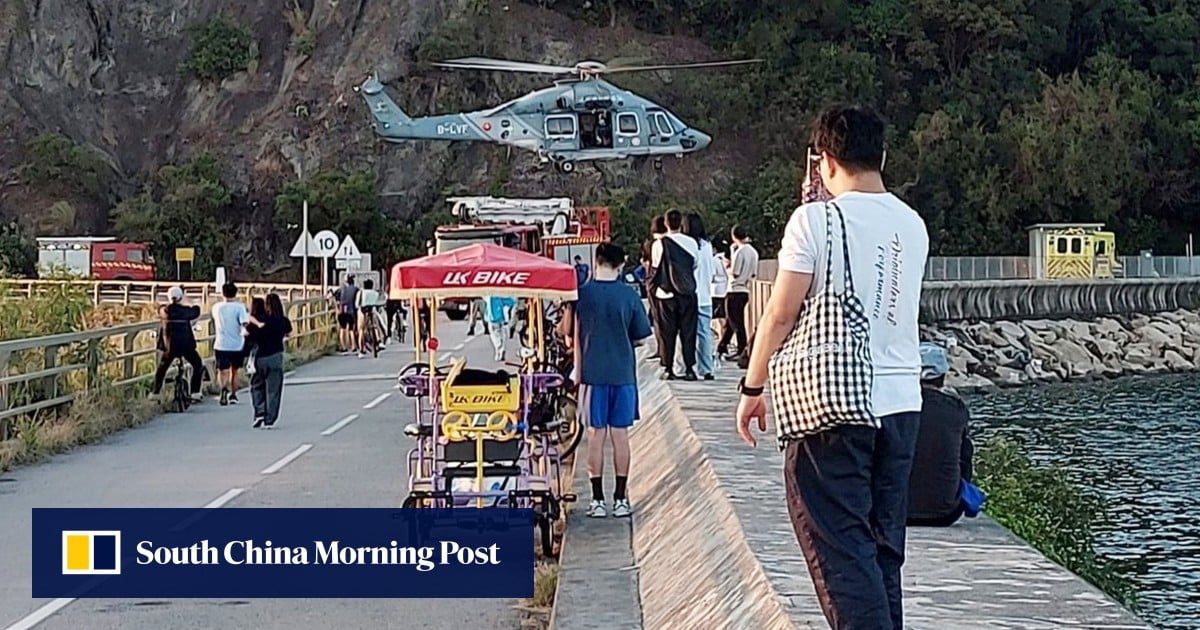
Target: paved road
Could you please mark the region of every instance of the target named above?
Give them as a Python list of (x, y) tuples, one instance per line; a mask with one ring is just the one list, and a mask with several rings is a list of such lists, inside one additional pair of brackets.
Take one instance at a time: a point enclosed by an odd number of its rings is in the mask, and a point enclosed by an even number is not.
[[(183, 414), (172, 414), (94, 445), (0, 476), (0, 629), (13, 630), (34, 627), (49, 629), (278, 628), (517, 628), (520, 614), (509, 600), (355, 600), (343, 599), (271, 600), (36, 600), (31, 598), (31, 507), (396, 507), (406, 495), (404, 456), (411, 442), (401, 431), (412, 418), (412, 403), (394, 390), (396, 371), (412, 360), (412, 349), (389, 348), (376, 359), (329, 357), (298, 369), (286, 382), (280, 423), (274, 431), (251, 430), (248, 392), (243, 392), (241, 406), (222, 407), (209, 400)], [(492, 350), (485, 334), (464, 341), (464, 324), (438, 322), (444, 355), (466, 356), (474, 364), (490, 364)]]

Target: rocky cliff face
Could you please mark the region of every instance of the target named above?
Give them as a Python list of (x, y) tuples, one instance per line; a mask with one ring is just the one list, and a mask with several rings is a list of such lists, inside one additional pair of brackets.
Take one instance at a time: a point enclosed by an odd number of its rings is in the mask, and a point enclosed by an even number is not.
[[(280, 185), (300, 172), (310, 174), (329, 168), (363, 168), (375, 171), (386, 211), (399, 218), (434, 207), (447, 187), (482, 195), (497, 189), (511, 195), (570, 195), (584, 200), (618, 188), (641, 190), (688, 186), (721, 177), (719, 167), (730, 159), (718, 148), (690, 163), (669, 163), (665, 176), (617, 164), (563, 176), (538, 166), (534, 157), (492, 146), (429, 143), (380, 145), (370, 133), (365, 108), (351, 89), (373, 70), (414, 115), (455, 106), (474, 108), (498, 103), (546, 82), (546, 77), (458, 75), (422, 69), (416, 62), (417, 48), (449, 20), (475, 20), (482, 34), (471, 41), (450, 42), (463, 54), (484, 54), (558, 63), (614, 56), (632, 44), (660, 60), (713, 57), (711, 51), (689, 40), (648, 36), (622, 27), (594, 29), (535, 6), (473, 0), (280, 0), (273, 2), (243, 2), (232, 0), (3, 0), (0, 13), (0, 174), (0, 214), (25, 217), (51, 206), (61, 194), (27, 187), (12, 172), (21, 161), (24, 141), (54, 130), (101, 153), (113, 172), (107, 199), (83, 201), (76, 229), (104, 232), (112, 204), (133, 193), (148, 172), (203, 149), (223, 156), (237, 205), (247, 214), (269, 208)], [(187, 28), (220, 15), (228, 15), (253, 30), (258, 59), (251, 67), (216, 85), (204, 84), (179, 72), (190, 46)], [(308, 55), (290, 45), (298, 27), (312, 33), (316, 45)], [(286, 15), (299, 9), (300, 24)]]
[(922, 327), (922, 338), (947, 346), (951, 370), (946, 382), (961, 389), (1014, 386), (1037, 382), (1073, 381), (1151, 373), (1200, 371), (1200, 313), (1184, 310), (1150, 316), (1106, 317), (1090, 321), (1062, 320), (1038, 320), (943, 324), (936, 327)]

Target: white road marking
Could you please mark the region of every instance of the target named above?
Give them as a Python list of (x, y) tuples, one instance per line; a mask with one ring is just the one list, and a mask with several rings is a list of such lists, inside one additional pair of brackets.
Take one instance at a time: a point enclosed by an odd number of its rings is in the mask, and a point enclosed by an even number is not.
[(267, 468), (261, 471), (261, 474), (272, 474), (277, 472), (312, 448), (313, 444), (303, 444)]
[(347, 416), (325, 430), (320, 434), (323, 436), (328, 436), (333, 434), (350, 423), (358, 418), (359, 414), (352, 414)]
[(204, 506), (204, 508), (217, 508), (221, 507), (241, 494), (245, 491), (243, 488), (233, 488)]
[(463, 342), (456, 345), (451, 348), (452, 351), (461, 351), (464, 347), (466, 343), (467, 342)]
[(76, 598), (57, 598), (46, 604), (29, 615), (13, 624), (8, 626), (6, 630), (29, 630), (74, 601)]
[(392, 395), (391, 391), (380, 395), (370, 402), (363, 406), (364, 409), (373, 409), (381, 403)]

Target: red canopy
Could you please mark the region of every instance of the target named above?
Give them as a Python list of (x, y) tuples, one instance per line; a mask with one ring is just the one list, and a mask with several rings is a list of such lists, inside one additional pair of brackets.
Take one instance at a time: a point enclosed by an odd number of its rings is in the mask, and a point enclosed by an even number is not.
[(499, 295), (525, 297), (541, 297), (573, 300), (577, 298), (576, 274), (572, 266), (518, 250), (485, 243), (479, 243), (444, 253), (400, 262), (393, 266), (390, 278), (389, 299), (402, 299), (410, 297), (471, 297), (487, 295)]

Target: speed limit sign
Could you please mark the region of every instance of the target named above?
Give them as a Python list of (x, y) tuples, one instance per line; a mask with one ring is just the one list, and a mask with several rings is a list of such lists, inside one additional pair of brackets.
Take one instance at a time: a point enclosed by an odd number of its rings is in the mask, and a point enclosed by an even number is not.
[(314, 240), (318, 251), (312, 253), (315, 257), (327, 258), (333, 256), (337, 251), (340, 240), (334, 232), (329, 230), (323, 230), (315, 235)]

